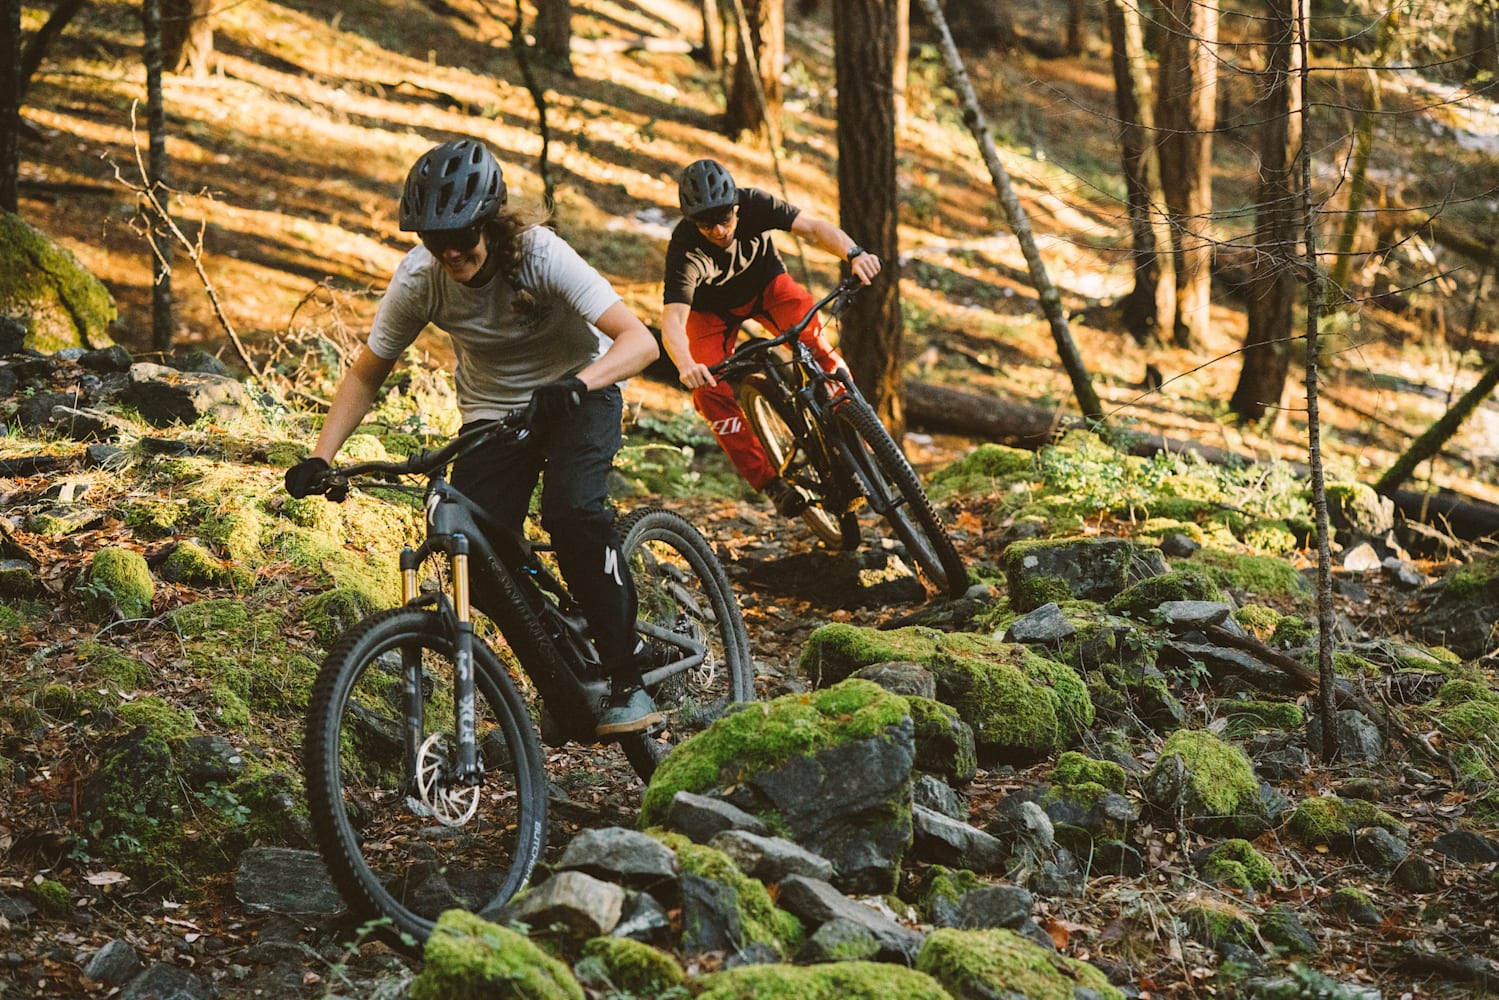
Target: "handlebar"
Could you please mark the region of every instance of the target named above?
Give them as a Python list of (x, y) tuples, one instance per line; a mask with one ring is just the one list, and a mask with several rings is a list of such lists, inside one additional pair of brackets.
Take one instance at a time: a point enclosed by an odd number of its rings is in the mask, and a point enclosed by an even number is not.
[(385, 461), (372, 461), (331, 468), (309, 486), (309, 494), (324, 494), (331, 502), (340, 502), (346, 498), (351, 481), (358, 478), (375, 476), (394, 477), (431, 474), (448, 466), (459, 457), (487, 442), (502, 437), (512, 440), (519, 440), (528, 434), (524, 410), (516, 410), (497, 420), (483, 422), (458, 435), (444, 446), (416, 453), (399, 462)]
[(727, 371), (740, 366), (756, 355), (797, 341), (815, 316), (830, 303), (834, 303), (833, 314), (838, 314), (846, 306), (847, 302), (865, 286), (858, 278), (851, 276), (842, 279), (836, 287), (817, 301), (799, 321), (777, 336), (769, 339), (755, 339), (740, 347), (722, 361), (708, 369), (715, 378), (721, 378)]

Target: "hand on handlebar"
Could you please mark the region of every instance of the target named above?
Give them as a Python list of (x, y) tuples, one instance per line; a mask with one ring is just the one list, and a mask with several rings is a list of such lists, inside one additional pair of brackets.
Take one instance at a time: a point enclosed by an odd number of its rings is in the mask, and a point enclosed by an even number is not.
[(679, 369), (679, 379), (683, 386), (689, 389), (694, 389), (714, 385), (717, 381), (711, 369), (706, 365), (693, 361)]
[(311, 494), (324, 492), (326, 485), (326, 477), (330, 467), (327, 461), (319, 457), (313, 457), (304, 460), (288, 468), (284, 480), (286, 490), (293, 498), (302, 499)]
[(849, 263), (851, 274), (858, 279), (861, 284), (867, 286), (880, 271), (882, 267), (882, 262), (876, 254), (866, 250), (852, 259)]

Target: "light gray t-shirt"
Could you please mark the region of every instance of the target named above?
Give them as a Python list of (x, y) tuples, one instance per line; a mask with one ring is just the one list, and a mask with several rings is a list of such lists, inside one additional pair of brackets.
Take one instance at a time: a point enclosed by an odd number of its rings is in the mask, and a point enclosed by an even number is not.
[(537, 386), (578, 373), (608, 348), (610, 340), (591, 324), (621, 299), (607, 280), (581, 258), (561, 237), (545, 227), (534, 227), (522, 235), (524, 255), (517, 277), (537, 300), (530, 312), (518, 313), (512, 308), (513, 288), (499, 275), (477, 289), (452, 280), (425, 246), (417, 245), (402, 259), (378, 307), (367, 344), (376, 355), (388, 360), (397, 360), (429, 322), (450, 335), (456, 355), (455, 379), (462, 420), (496, 419), (526, 404)]

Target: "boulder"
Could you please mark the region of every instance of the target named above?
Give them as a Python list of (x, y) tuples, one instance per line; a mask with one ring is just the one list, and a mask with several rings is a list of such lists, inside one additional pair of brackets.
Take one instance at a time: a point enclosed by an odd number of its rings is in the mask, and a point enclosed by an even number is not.
[(48, 354), (70, 347), (105, 348), (112, 345), (107, 328), (117, 317), (116, 305), (104, 285), (69, 252), (13, 213), (0, 210), (0, 314), (16, 319), (25, 326), (24, 346)]

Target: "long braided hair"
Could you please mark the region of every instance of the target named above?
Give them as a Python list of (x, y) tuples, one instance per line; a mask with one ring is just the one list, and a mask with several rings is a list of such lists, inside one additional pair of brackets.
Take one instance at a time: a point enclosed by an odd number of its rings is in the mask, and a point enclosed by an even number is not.
[(537, 303), (534, 294), (522, 284), (518, 274), (524, 257), (523, 236), (529, 230), (550, 220), (550, 213), (544, 209), (532, 208), (506, 207), (485, 224), (484, 235), (488, 252), (495, 256), (499, 274), (513, 289), (512, 308), (518, 313), (528, 313)]

